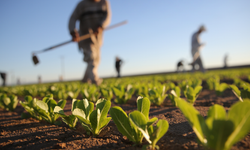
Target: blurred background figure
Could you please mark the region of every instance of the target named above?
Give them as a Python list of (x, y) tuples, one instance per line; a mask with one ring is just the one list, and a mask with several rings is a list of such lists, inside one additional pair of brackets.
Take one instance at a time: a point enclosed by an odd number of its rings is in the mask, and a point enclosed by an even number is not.
[(118, 79), (120, 76), (120, 68), (123, 61), (118, 57), (116, 57), (115, 67), (116, 67), (117, 75)]
[[(109, 25), (111, 18), (111, 12), (109, 4), (109, 1), (105, 0), (85, 0), (79, 2), (72, 14), (69, 21), (69, 30), (73, 41), (78, 42), (78, 43), (79, 49), (82, 53), (82, 50), (84, 55), (84, 60), (87, 64), (87, 68), (85, 72), (85, 74), (81, 82), (85, 82), (92, 83), (99, 85), (102, 81), (103, 80), (98, 77), (98, 73), (97, 72), (100, 60), (100, 49), (102, 45), (103, 30)], [(88, 34), (91, 32), (95, 33), (88, 39), (79, 42), (79, 37), (86, 34)], [(80, 26), (79, 32), (77, 31), (76, 26), (76, 21), (80, 21), (80, 23), (79, 28)]]
[(183, 59), (182, 61), (181, 59), (177, 64), (177, 72), (185, 72), (184, 63)]
[(21, 82), (19, 77), (17, 80), (17, 85), (21, 85)]
[(228, 66), (227, 61), (228, 63), (228, 55), (227, 53), (224, 57), (224, 61), (223, 59), (224, 63), (224, 68), (226, 69)]
[(6, 86), (6, 77), (7, 79), (6, 75), (7, 77), (6, 73), (2, 72), (0, 72), (0, 77), (1, 75), (2, 81), (3, 81), (2, 86)]
[(61, 74), (59, 77), (59, 81), (62, 82), (63, 80), (63, 76)]
[(199, 37), (202, 32), (206, 31), (206, 29), (203, 25), (198, 29), (199, 30), (192, 35), (191, 44), (191, 50), (193, 58), (193, 62), (189, 64), (192, 65), (192, 70), (193, 72), (198, 69), (195, 67), (199, 67), (199, 70), (203, 72), (204, 73), (205, 71), (200, 55), (201, 48), (206, 44), (200, 42), (200, 38)]
[(42, 82), (40, 74), (38, 77), (38, 83), (41, 84)]

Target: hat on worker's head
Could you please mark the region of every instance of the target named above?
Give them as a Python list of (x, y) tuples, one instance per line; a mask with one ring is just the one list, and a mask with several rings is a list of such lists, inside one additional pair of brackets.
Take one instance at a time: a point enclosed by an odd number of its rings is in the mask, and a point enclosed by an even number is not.
[(199, 29), (201, 31), (206, 31), (206, 29), (204, 25), (201, 25)]

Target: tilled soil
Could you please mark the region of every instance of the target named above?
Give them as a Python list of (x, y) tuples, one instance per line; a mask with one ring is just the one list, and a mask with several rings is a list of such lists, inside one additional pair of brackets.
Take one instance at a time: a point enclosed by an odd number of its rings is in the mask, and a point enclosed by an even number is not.
[[(59, 126), (55, 125), (51, 125), (43, 121), (39, 121), (31, 118), (29, 119), (21, 119), (20, 115), (24, 110), (19, 104), (14, 112), (10, 112), (0, 109), (0, 149), (8, 150), (21, 149), (75, 149), (101, 149), (105, 150), (116, 149), (116, 150), (120, 149), (139, 150), (142, 146), (136, 146), (124, 136), (120, 134), (112, 120), (108, 125), (101, 133), (99, 137), (88, 136), (78, 122), (77, 129), (73, 130), (69, 129), (64, 123)], [(188, 149), (203, 150), (204, 148), (197, 143), (196, 136), (189, 124), (179, 109), (172, 106), (170, 100), (167, 98), (162, 106), (151, 106), (150, 113), (150, 118), (155, 117), (169, 121), (169, 128), (167, 132), (157, 143), (161, 150), (179, 150)], [(239, 100), (235, 97), (231, 90), (226, 90), (221, 96), (217, 96), (214, 91), (210, 91), (205, 89), (201, 93), (195, 103), (195, 108), (205, 117), (210, 106), (214, 104), (219, 104), (224, 106), (227, 111), (232, 105)], [(250, 149), (250, 133), (246, 137), (232, 147), (232, 150), (245, 150)], [(133, 97), (127, 104), (119, 105), (118, 106), (122, 107), (127, 114), (137, 109), (135, 101), (137, 97)], [(67, 115), (71, 113), (71, 101), (69, 99), (64, 109)], [(112, 107), (118, 104), (113, 103)], [(148, 144), (145, 140), (143, 144)]]

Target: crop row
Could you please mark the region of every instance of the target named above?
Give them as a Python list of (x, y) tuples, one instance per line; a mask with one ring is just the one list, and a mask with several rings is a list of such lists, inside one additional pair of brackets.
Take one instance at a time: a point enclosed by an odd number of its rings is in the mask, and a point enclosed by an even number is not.
[[(24, 100), (19, 102), (28, 113), (22, 113), (22, 118), (32, 117), (40, 120), (44, 120), (52, 124), (60, 125), (59, 117), (73, 130), (78, 120), (89, 135), (98, 136), (103, 129), (107, 126), (112, 118), (118, 130), (131, 141), (137, 144), (141, 144), (143, 137), (149, 143), (143, 148), (157, 148), (156, 142), (167, 132), (169, 126), (167, 120), (159, 120), (156, 117), (149, 119), (150, 104), (161, 105), (167, 97), (171, 100), (172, 104), (180, 109), (196, 134), (199, 142), (206, 147), (217, 150), (230, 149), (232, 145), (240, 140), (250, 132), (250, 92), (249, 75), (248, 82), (241, 80), (241, 78), (230, 75), (226, 77), (226, 74), (220, 75), (208, 76), (205, 78), (199, 74), (192, 74), (192, 79), (188, 73), (184, 75), (177, 75), (168, 77), (164, 76), (158, 76), (136, 79), (126, 78), (122, 80), (106, 80), (101, 86), (97, 87), (94, 85), (82, 84), (74, 82), (68, 83), (64, 83), (22, 86), (0, 88), (0, 107), (8, 110), (13, 111), (18, 103), (18, 99), (16, 95), (19, 97), (25, 97)], [(226, 89), (231, 89), (240, 101), (232, 105), (228, 114), (222, 106), (216, 104), (210, 107), (205, 120), (193, 106), (203, 87), (214, 90), (219, 97)], [(121, 104), (126, 103), (133, 96), (137, 96), (137, 110), (127, 114), (118, 105), (111, 108), (111, 101)], [(72, 99), (71, 115), (65, 115), (64, 108), (67, 99)], [(221, 78), (226, 79), (230, 79), (234, 82), (231, 84), (221, 82)], [(81, 97), (82, 100), (77, 99)], [(54, 100), (54, 98), (60, 101)]]

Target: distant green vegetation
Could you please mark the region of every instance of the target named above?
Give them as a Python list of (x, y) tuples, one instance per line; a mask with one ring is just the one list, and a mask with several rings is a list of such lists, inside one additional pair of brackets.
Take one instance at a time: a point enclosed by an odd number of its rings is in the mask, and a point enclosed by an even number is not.
[[(18, 103), (18, 98), (25, 99), (19, 102), (28, 113), (22, 113), (22, 118), (32, 117), (40, 120), (44, 120), (52, 124), (60, 125), (59, 116), (71, 129), (75, 129), (78, 120), (86, 131), (88, 135), (98, 136), (112, 119), (121, 133), (137, 145), (141, 145), (144, 138), (148, 143), (144, 148), (158, 148), (157, 141), (168, 131), (168, 122), (160, 119), (157, 123), (158, 118), (154, 117), (149, 119), (149, 111), (151, 105), (159, 106), (163, 105), (166, 99), (170, 99), (173, 107), (178, 107), (183, 113), (189, 122), (197, 136), (198, 140), (206, 147), (217, 150), (221, 149), (226, 150), (231, 148), (233, 144), (240, 140), (250, 132), (250, 114), (249, 109), (250, 101), (250, 68), (235, 69), (208, 71), (204, 74), (199, 72), (193, 73), (187, 73), (165, 74), (144, 76), (104, 79), (103, 83), (99, 86), (87, 84), (83, 84), (78, 81), (70, 82), (40, 84), (26, 85), (0, 88), (0, 107), (9, 111), (14, 111)], [(218, 97), (223, 95), (225, 90), (231, 90), (240, 101), (233, 105), (227, 115), (222, 106), (216, 104), (210, 107), (207, 118), (205, 120), (194, 107), (195, 102), (202, 90), (209, 90), (214, 92)], [(136, 100), (137, 109), (127, 115), (123, 109), (119, 106), (115, 106), (110, 109), (112, 103), (122, 105), (128, 103), (131, 99)], [(63, 108), (66, 104), (66, 100), (72, 101), (71, 114), (65, 115)], [(225, 127), (228, 132), (222, 132)], [(109, 112), (111, 117), (107, 117)]]

